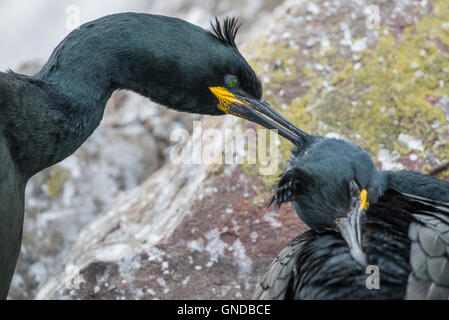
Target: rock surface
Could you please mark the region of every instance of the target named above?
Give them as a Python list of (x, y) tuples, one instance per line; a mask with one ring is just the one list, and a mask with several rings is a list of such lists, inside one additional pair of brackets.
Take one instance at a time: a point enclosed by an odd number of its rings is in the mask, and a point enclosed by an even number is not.
[[(449, 3), (443, 0), (425, 1), (326, 0), (313, 2), (288, 1), (276, 9), (270, 26), (245, 45), (244, 52), (261, 77), (266, 98), (306, 131), (350, 139), (367, 149), (381, 169), (409, 169), (437, 173), (441, 178), (448, 179), (449, 171), (445, 166), (449, 150), (449, 114), (447, 88), (449, 81)], [(281, 140), (280, 168), (276, 174), (260, 176), (256, 166), (248, 165), (166, 164), (138, 187), (119, 194), (116, 201), (106, 205), (110, 209), (99, 215), (79, 233), (69, 253), (61, 257), (54, 275), (39, 289), (38, 299), (250, 299), (257, 282), (272, 259), (287, 242), (306, 229), (289, 207), (285, 206), (278, 212), (266, 208), (275, 182), (289, 154), (290, 143)], [(215, 118), (203, 117), (202, 128), (252, 128), (248, 123), (229, 117)], [(63, 272), (66, 266), (73, 266), (81, 273)], [(380, 16), (379, 26), (376, 25), (376, 9), (376, 5)], [(215, 144), (214, 149), (221, 150), (221, 144)]]

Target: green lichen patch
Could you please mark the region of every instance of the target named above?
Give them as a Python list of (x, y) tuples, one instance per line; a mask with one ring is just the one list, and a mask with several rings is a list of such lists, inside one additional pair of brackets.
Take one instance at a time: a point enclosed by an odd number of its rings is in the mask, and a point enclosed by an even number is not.
[[(388, 28), (382, 29), (375, 49), (360, 52), (360, 61), (355, 64), (349, 63), (333, 75), (331, 79), (320, 79), (330, 83), (330, 87), (316, 86), (317, 78), (313, 79), (314, 85), (308, 93), (307, 102), (299, 112), (289, 108), (296, 121), (305, 120), (294, 116), (306, 112), (310, 113), (309, 130), (322, 134), (336, 132), (357, 143), (370, 152), (374, 159), (381, 149), (397, 151), (401, 157), (413, 152), (417, 155), (418, 168), (421, 168), (428, 158), (449, 159), (448, 141), (442, 140), (448, 126), (443, 110), (436, 108), (426, 100), (427, 96), (440, 97), (447, 94), (449, 83), (449, 54), (440, 48), (441, 44), (449, 45), (449, 28), (444, 27), (445, 19), (429, 16), (419, 20), (416, 25), (405, 28), (398, 43)], [(415, 150), (411, 150), (409, 145), (398, 137), (402, 134), (419, 143)]]
[[(449, 43), (449, 4), (445, 1), (434, 1), (433, 14), (418, 19), (416, 23), (405, 28), (397, 38), (393, 33), (393, 28), (383, 27), (378, 31), (379, 35), (375, 48), (369, 48), (357, 53), (357, 60), (336, 59), (335, 50), (315, 55), (321, 64), (328, 66), (334, 71), (323, 73), (307, 66), (296, 72), (307, 78), (304, 83), (308, 89), (305, 94), (301, 94), (294, 98), (283, 113), (301, 128), (311, 133), (322, 134), (336, 133), (358, 144), (369, 152), (375, 161), (379, 161), (379, 152), (385, 150), (391, 154), (396, 154), (399, 162), (405, 168), (427, 172), (440, 163), (449, 158), (449, 142), (446, 137), (449, 124), (443, 110), (434, 106), (427, 98), (448, 96), (449, 82)], [(281, 70), (274, 78), (275, 83), (269, 83), (268, 88), (281, 88), (289, 78), (280, 79)], [(286, 158), (290, 154), (291, 143), (282, 139), (281, 154)], [(270, 103), (279, 108), (278, 95), (266, 97)], [(282, 61), (295, 58), (289, 57), (290, 51), (281, 50)], [(449, 176), (446, 170), (438, 176), (445, 179)], [(275, 183), (277, 176), (272, 179), (263, 179), (270, 184)], [(258, 59), (255, 66), (260, 68), (259, 63), (264, 59)], [(265, 59), (273, 59), (271, 52)], [(281, 159), (280, 163), (285, 163), (287, 159)], [(277, 46), (271, 45), (272, 50)]]
[(67, 169), (63, 167), (57, 166), (55, 166), (51, 169), (49, 179), (45, 182), (47, 189), (48, 194), (53, 197), (60, 195), (62, 191), (64, 184), (64, 183), (68, 181), (70, 177), (70, 171)]

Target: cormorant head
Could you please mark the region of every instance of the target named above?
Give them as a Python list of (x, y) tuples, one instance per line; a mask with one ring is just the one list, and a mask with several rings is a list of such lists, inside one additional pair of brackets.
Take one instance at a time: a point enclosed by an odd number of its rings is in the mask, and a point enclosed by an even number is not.
[[(167, 107), (186, 112), (213, 115), (231, 114), (259, 124), (269, 129), (277, 129), (279, 134), (296, 144), (299, 140), (298, 135), (302, 132), (269, 105), (262, 97), (262, 86), (256, 74), (239, 51), (235, 43), (235, 38), (240, 25), (237, 18), (225, 18), (222, 23), (216, 18), (211, 32), (179, 19), (157, 16), (152, 16), (151, 26), (147, 28), (152, 33), (142, 40), (144, 48), (145, 59), (132, 70), (121, 74), (131, 74), (134, 79), (127, 79), (121, 83), (131, 83), (130, 88)], [(139, 51), (134, 48), (132, 55), (136, 55)]]
[(375, 202), (385, 191), (387, 182), (385, 177), (375, 166), (369, 155), (358, 146), (348, 141), (317, 136), (304, 137), (302, 146), (294, 150), (290, 159), (287, 170), (282, 174), (272, 201), (276, 201), (278, 205), (285, 202), (291, 202), (300, 218), (311, 228), (317, 230), (332, 230), (339, 231), (347, 242), (353, 256), (359, 263), (365, 264), (366, 262), (361, 243), (361, 229), (363, 216), (370, 203)]
[(235, 38), (239, 27), (237, 18), (226, 18), (221, 23), (217, 18), (209, 31), (183, 20), (165, 16), (129, 12), (110, 15), (84, 24), (70, 33), (57, 47), (45, 66), (33, 77), (48, 83), (54, 83), (63, 90), (64, 95), (69, 94), (79, 100), (81, 96), (96, 101), (106, 101), (115, 89), (129, 89), (149, 98), (157, 103), (179, 111), (213, 115), (232, 114), (259, 124), (269, 129), (277, 129), (279, 134), (296, 144), (303, 133), (262, 99), (262, 87), (258, 77), (237, 48)]
[(269, 129), (273, 129), (278, 130), (279, 134), (288, 139), (295, 144), (300, 143), (300, 138), (304, 133), (262, 99), (262, 87), (258, 78), (253, 70), (239, 52), (235, 43), (235, 37), (240, 26), (237, 18), (225, 18), (222, 25), (216, 17), (215, 24), (211, 24), (213, 30), (212, 34), (220, 41), (219, 47), (223, 50), (227, 51), (226, 57), (222, 58), (216, 67), (217, 72), (220, 76), (218, 77), (213, 85), (209, 85), (209, 89), (213, 96), (214, 100), (210, 102), (222, 113), (235, 115), (259, 124)]

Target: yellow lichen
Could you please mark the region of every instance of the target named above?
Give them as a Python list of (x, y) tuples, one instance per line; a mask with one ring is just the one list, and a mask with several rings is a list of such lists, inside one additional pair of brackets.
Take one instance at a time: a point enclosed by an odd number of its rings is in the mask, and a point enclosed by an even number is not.
[[(379, 32), (380, 37), (374, 50), (368, 49), (360, 53), (359, 65), (356, 70), (353, 63), (348, 63), (330, 79), (320, 79), (314, 78), (309, 95), (309, 102), (304, 108), (312, 114), (310, 129), (321, 134), (335, 131), (356, 142), (369, 151), (374, 159), (379, 149), (396, 150), (401, 155), (409, 154), (410, 150), (397, 138), (402, 132), (422, 141), (423, 149), (416, 151), (419, 156), (434, 153), (440, 159), (447, 159), (449, 149), (444, 149), (437, 143), (448, 128), (443, 111), (424, 100), (428, 96), (438, 97), (447, 94), (447, 86), (449, 82), (449, 55), (438, 47), (435, 40), (428, 36), (431, 34), (447, 45), (445, 37), (448, 32), (442, 28), (442, 21), (433, 17), (425, 17), (416, 24), (405, 29), (401, 36), (401, 40), (398, 44), (390, 32)], [(316, 82), (329, 80), (334, 88), (330, 91), (316, 86)], [(305, 111), (289, 109), (295, 121), (305, 121), (300, 117)]]
[(270, 91), (281, 88), (281, 84), (286, 81), (294, 81), (297, 77), (297, 73), (295, 65), (295, 56), (298, 52), (296, 50), (289, 48), (283, 44), (269, 45), (260, 41), (254, 41), (248, 46), (254, 49), (248, 54), (252, 67), (259, 73), (263, 73), (269, 82), (269, 85), (265, 86), (265, 98), (267, 99), (267, 91)]
[[(254, 59), (250, 60), (256, 71), (265, 75), (271, 81), (264, 83), (265, 97), (274, 107), (279, 108), (279, 96), (273, 90), (282, 88), (287, 84), (297, 82), (298, 71), (306, 80), (304, 84), (308, 89), (306, 93), (292, 99), (286, 110), (281, 112), (304, 130), (316, 134), (338, 133), (369, 151), (372, 157), (376, 162), (378, 152), (383, 149), (396, 153), (402, 157), (414, 152), (419, 162), (424, 163), (431, 157), (444, 161), (449, 158), (449, 142), (443, 138), (449, 124), (442, 109), (436, 107), (426, 98), (447, 96), (449, 87), (449, 23), (448, 18), (449, 2), (441, 0), (435, 0), (433, 6), (433, 14), (419, 18), (416, 23), (403, 29), (402, 33), (396, 39), (389, 27), (380, 28), (379, 37), (374, 49), (369, 48), (358, 53), (359, 61), (349, 61), (339, 57), (334, 49), (339, 44), (331, 43), (331, 51), (316, 51), (313, 57), (321, 64), (331, 66), (333, 71), (322, 75), (311, 68), (305, 67), (297, 71), (291, 66), (291, 71), (285, 72), (287, 61), (295, 61), (296, 51), (287, 49), (281, 44), (258, 44)], [(281, 139), (281, 156), (279, 173), (283, 170), (292, 146), (290, 142)], [(400, 134), (405, 134), (421, 142), (422, 148), (412, 150), (398, 139)], [(270, 190), (277, 179), (276, 174), (263, 179)], [(449, 176), (449, 169), (437, 175), (441, 178)], [(423, 165), (422, 171), (427, 172), (432, 169)]]
[(49, 179), (45, 182), (47, 189), (47, 191), (49, 195), (54, 197), (59, 195), (62, 191), (64, 183), (67, 182), (70, 177), (70, 172), (68, 169), (58, 166), (56, 166), (51, 169)]

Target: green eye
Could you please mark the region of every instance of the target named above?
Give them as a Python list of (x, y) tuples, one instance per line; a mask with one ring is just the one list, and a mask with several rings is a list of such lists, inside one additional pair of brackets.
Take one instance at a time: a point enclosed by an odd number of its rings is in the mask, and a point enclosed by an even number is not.
[(238, 84), (238, 79), (235, 77), (230, 77), (227, 81), (227, 87), (230, 88), (235, 88)]

